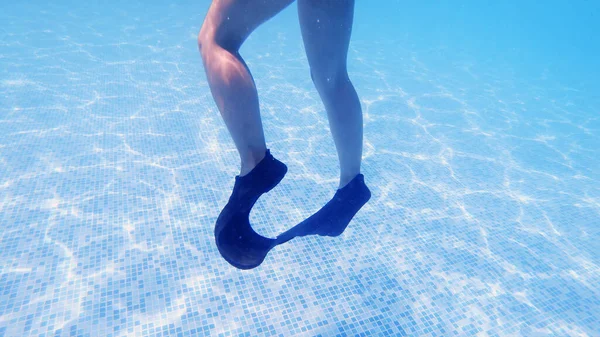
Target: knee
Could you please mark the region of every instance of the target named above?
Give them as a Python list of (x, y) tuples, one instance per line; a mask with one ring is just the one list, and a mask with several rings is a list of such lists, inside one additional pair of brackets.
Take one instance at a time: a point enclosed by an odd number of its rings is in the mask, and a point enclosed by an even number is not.
[(200, 31), (197, 38), (198, 47), (201, 54), (203, 58), (204, 58), (207, 53), (210, 49), (211, 45), (214, 45), (214, 38), (210, 36), (211, 35), (207, 33), (205, 28), (203, 27)]
[(198, 34), (197, 41), (200, 52), (203, 58), (212, 53), (218, 49), (227, 51), (230, 53), (236, 53), (242, 45), (238, 38), (231, 34), (225, 34), (219, 30), (219, 27), (214, 27), (208, 23), (203, 26)]
[(219, 27), (214, 24), (210, 20), (206, 20), (203, 24), (198, 34), (197, 41), (199, 50), (202, 57), (205, 58), (210, 54), (215, 52), (216, 48), (220, 47), (218, 36)]
[(325, 92), (335, 90), (341, 86), (345, 85), (350, 82), (347, 71), (345, 67), (339, 67), (341, 68), (317, 69), (311, 68), (310, 74), (313, 82), (315, 86), (319, 92)]

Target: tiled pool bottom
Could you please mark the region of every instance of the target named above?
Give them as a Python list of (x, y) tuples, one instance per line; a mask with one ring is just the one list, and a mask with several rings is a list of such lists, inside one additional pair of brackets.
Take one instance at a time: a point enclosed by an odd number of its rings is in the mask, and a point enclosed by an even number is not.
[[(0, 36), (0, 336), (440, 336), (595, 336), (600, 334), (600, 255), (599, 118), (593, 114), (599, 103), (582, 93), (547, 80), (526, 79), (507, 71), (506, 65), (489, 66), (473, 60), (431, 60), (431, 50), (402, 49), (395, 41), (354, 41), (350, 52), (351, 76), (363, 101), (365, 132), (363, 172), (374, 196), (340, 238), (303, 237), (273, 250), (261, 267), (250, 271), (237, 271), (220, 258), (211, 235), (218, 211), (227, 201), (239, 165), (236, 152), (211, 98), (193, 42), (200, 16), (171, 21), (171, 11), (160, 18), (160, 31), (143, 19), (138, 26), (108, 24), (77, 11), (61, 10), (39, 13), (38, 25)], [(298, 36), (282, 33), (275, 39), (264, 30), (250, 41), (245, 54), (259, 87), (266, 137), (273, 154), (287, 164), (290, 172), (278, 187), (258, 201), (251, 218), (257, 232), (272, 237), (305, 218), (329, 200), (337, 185), (337, 157), (320, 101), (311, 85)], [(86, 29), (74, 29), (83, 21)]]

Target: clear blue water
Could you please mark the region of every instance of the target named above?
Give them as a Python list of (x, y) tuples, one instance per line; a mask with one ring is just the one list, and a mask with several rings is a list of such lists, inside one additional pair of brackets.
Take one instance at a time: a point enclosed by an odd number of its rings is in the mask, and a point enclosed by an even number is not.
[[(4, 1), (0, 6), (0, 336), (365, 336), (600, 336), (600, 128), (598, 4), (590, 1), (560, 2), (507, 1), (489, 6), (477, 2), (425, 1), (418, 5), (398, 1), (358, 2), (349, 56), (349, 71), (363, 104), (365, 141), (363, 171), (373, 196), (340, 238), (306, 237), (275, 248), (259, 268), (240, 272), (222, 260), (213, 242), (213, 226), (239, 172), (237, 153), (210, 95), (195, 41), (209, 2), (190, 2), (31, 2)], [(289, 173), (277, 188), (260, 199), (250, 218), (258, 232), (271, 238), (315, 212), (334, 194), (338, 177), (337, 157), (323, 107), (311, 83), (298, 28), (295, 5), (252, 34), (242, 50), (258, 85), (267, 144), (275, 156), (289, 166)]]

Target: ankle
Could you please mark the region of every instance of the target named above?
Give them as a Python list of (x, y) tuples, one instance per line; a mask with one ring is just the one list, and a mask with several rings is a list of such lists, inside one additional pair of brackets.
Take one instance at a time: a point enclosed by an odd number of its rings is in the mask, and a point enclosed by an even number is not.
[(251, 172), (266, 156), (266, 150), (258, 150), (260, 151), (256, 151), (250, 152), (248, 156), (241, 161), (241, 163), (240, 176), (244, 176)]
[(340, 182), (338, 188), (338, 189), (342, 189), (343, 188), (357, 176), (357, 175), (361, 173), (359, 172), (348, 175), (344, 175), (340, 177)]

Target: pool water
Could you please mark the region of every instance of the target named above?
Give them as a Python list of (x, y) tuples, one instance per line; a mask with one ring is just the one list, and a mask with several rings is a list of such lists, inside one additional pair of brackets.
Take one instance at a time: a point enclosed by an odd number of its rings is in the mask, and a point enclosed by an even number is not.
[[(357, 2), (355, 24), (348, 59), (350, 76), (360, 95), (364, 117), (363, 174), (373, 196), (339, 238), (303, 237), (274, 248), (260, 267), (247, 271), (236, 270), (221, 258), (214, 244), (213, 227), (219, 212), (227, 201), (240, 166), (238, 154), (210, 94), (195, 39), (209, 4), (207, 0), (171, 2), (61, 1), (5, 2), (0, 9), (0, 336), (600, 336), (600, 127), (598, 5), (593, 2), (504, 2), (492, 5), (476, 2), (424, 1), (417, 5), (399, 1)], [(311, 82), (294, 4), (250, 36), (241, 51), (257, 82), (267, 144), (274, 156), (288, 165), (289, 172), (280, 185), (259, 200), (250, 217), (255, 231), (271, 238), (310, 216), (332, 197), (338, 184), (339, 167), (324, 108)]]

